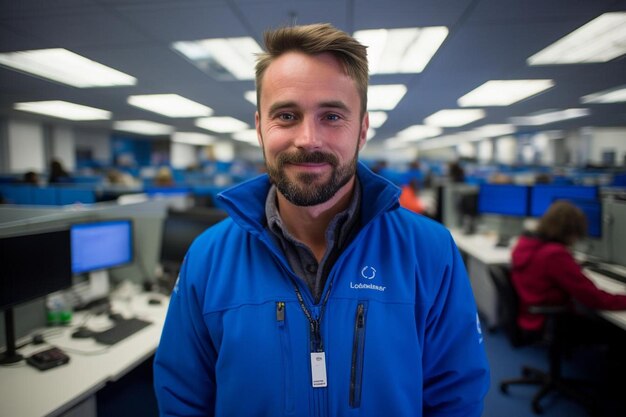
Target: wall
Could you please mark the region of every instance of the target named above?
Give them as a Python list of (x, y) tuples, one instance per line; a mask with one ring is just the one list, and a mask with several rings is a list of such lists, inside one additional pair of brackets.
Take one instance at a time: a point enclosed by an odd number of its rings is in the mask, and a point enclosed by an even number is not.
[(50, 128), (50, 159), (54, 158), (60, 160), (64, 167), (70, 172), (75, 170), (76, 166), (75, 139), (75, 134), (72, 127), (59, 125), (55, 125)]
[(22, 173), (31, 170), (38, 172), (44, 172), (47, 168), (44, 146), (44, 133), (41, 125), (33, 122), (18, 120), (8, 120), (7, 129), (8, 173)]
[(626, 157), (626, 128), (588, 128), (590, 137), (591, 137), (590, 144), (589, 161), (594, 164), (603, 164), (603, 153), (607, 151), (615, 151), (614, 165), (623, 165), (624, 158)]

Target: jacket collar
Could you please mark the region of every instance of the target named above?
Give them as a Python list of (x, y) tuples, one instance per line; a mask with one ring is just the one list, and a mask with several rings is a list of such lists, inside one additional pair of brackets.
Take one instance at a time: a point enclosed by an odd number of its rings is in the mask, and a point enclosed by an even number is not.
[[(246, 230), (254, 234), (261, 234), (265, 228), (266, 219), (265, 214), (265, 203), (267, 194), (270, 188), (269, 176), (265, 174), (234, 186), (218, 194), (217, 199), (224, 204), (226, 210), (234, 221)], [(361, 203), (361, 218), (363, 226), (386, 211), (397, 208), (400, 189), (384, 178), (375, 174), (361, 162), (357, 163), (357, 173), (362, 190)]]

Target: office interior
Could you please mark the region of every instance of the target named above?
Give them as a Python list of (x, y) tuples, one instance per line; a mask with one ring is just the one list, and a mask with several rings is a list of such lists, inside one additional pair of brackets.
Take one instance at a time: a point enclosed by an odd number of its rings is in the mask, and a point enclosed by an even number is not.
[[(87, 270), (76, 268), (56, 287), (40, 287), (47, 272), (31, 273), (44, 264), (33, 258), (28, 270), (37, 289), (25, 285), (23, 293), (0, 295), (1, 310), (11, 310), (11, 326), (0, 320), (0, 346), (7, 346), (11, 337), (24, 357), (51, 346), (63, 347), (71, 362), (41, 372), (23, 361), (0, 368), (3, 390), (0, 415), (118, 415), (131, 407), (122, 394), (103, 397), (106, 386), (142, 393), (145, 405), (155, 398), (133, 385), (149, 384), (150, 380), (123, 382), (135, 369), (147, 366), (155, 350), (171, 292), (187, 246), (198, 233), (226, 216), (217, 197), (221, 190), (263, 173), (263, 156), (254, 128), (253, 52), (242, 52), (251, 42), (261, 46), (263, 30), (283, 25), (328, 22), (372, 44), (369, 99), (370, 129), (360, 160), (400, 187), (415, 178), (426, 214), (450, 229), (464, 257), (487, 338), (501, 337), (497, 294), (490, 276), (491, 265), (507, 265), (517, 236), (534, 225), (551, 201), (567, 199), (587, 213), (590, 235), (575, 247), (576, 257), (599, 270), (586, 270), (597, 285), (611, 292), (625, 293), (626, 259), (626, 40), (626, 0), (597, 0), (592, 2), (488, 0), (306, 1), (196, 0), (44, 2), (30, 0), (0, 3), (0, 242), (65, 232), (61, 245), (77, 257), (71, 231), (90, 224), (95, 228), (129, 221), (127, 254)], [(111, 312), (150, 323), (112, 344), (70, 337), (76, 327), (90, 323), (99, 333), (116, 324)], [(389, 65), (394, 59), (384, 45), (404, 42), (397, 29), (416, 29), (409, 37), (430, 45), (430, 55), (394, 69)], [(484, 416), (511, 415), (508, 407), (515, 403), (521, 416), (533, 415), (529, 405), (530, 392), (502, 394), (493, 380)], [(545, 407), (544, 415), (585, 415), (583, 410), (560, 397)], [(51, 300), (57, 300), (60, 289), (72, 315), (65, 323), (50, 323)], [(97, 69), (83, 70), (83, 57), (116, 70), (108, 87), (101, 72), (95, 80), (81, 79)], [(572, 33), (579, 49), (550, 61), (549, 48)], [(228, 52), (198, 51), (208, 40), (240, 50), (235, 65), (220, 61)], [(74, 114), (68, 107), (43, 115), (42, 103), (57, 101), (89, 107), (93, 114)], [(516, 363), (522, 350), (497, 341), (498, 357)], [(626, 329), (626, 312), (598, 312), (611, 324)], [(42, 67), (79, 68), (70, 76), (33, 74)], [(49, 182), (50, 161), (60, 161), (67, 173), (57, 182)], [(579, 63), (575, 58), (606, 39), (618, 50), (601, 49)], [(15, 64), (24, 51), (49, 50), (41, 62), (29, 54), (27, 63)], [(498, 81), (535, 81), (522, 93)], [(52, 54), (70, 52), (70, 64), (52, 64)], [(80, 383), (65, 384), (72, 372), (86, 379)], [(589, 38), (577, 31), (593, 24), (596, 32)], [(501, 93), (491, 98), (479, 97), (480, 88)], [(146, 98), (175, 99), (163, 105), (146, 102)], [(19, 393), (28, 385), (38, 402)], [(453, 166), (461, 166), (464, 178), (454, 178)], [(33, 344), (34, 336), (48, 338), (50, 344)], [(102, 399), (123, 404), (109, 409)], [(460, 120), (443, 120), (462, 111)], [(28, 172), (36, 174), (34, 182), (26, 182)], [(374, 43), (375, 34), (387, 37)]]

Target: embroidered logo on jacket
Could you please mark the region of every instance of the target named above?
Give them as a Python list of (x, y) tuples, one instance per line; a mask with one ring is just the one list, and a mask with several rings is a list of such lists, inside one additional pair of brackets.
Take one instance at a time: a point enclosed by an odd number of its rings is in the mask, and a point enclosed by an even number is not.
[[(350, 288), (359, 290), (364, 289), (368, 290), (385, 291), (386, 287), (369, 283), (355, 283), (351, 281), (350, 284)], [(360, 274), (360, 278), (366, 280), (373, 280), (376, 276), (377, 271), (374, 267), (366, 266), (361, 269)]]

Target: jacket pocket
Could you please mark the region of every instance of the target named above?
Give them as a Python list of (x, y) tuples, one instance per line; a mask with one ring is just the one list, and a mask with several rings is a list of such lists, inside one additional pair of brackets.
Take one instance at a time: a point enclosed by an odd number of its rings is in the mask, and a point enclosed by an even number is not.
[(285, 302), (280, 301), (276, 303), (276, 320), (280, 341), (283, 370), (284, 380), (283, 378), (284, 387), (283, 391), (285, 396), (284, 408), (286, 414), (292, 414), (294, 411), (294, 382), (293, 373), (292, 354), (290, 346), (290, 342), (288, 337), (285, 317), (286, 319), (286, 307)]
[(357, 307), (354, 326), (354, 330), (352, 354), (350, 379), (349, 404), (351, 408), (359, 408), (361, 403), (361, 398), (364, 356), (365, 339), (366, 317), (367, 307), (366, 302), (360, 302)]

